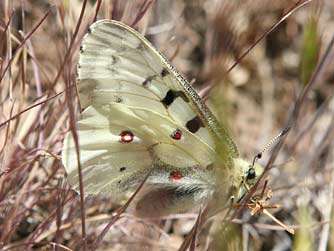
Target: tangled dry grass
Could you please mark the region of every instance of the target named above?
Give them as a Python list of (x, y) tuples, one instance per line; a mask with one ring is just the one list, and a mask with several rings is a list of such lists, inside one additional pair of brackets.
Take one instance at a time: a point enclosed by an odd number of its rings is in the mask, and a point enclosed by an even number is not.
[[(185, 250), (184, 240), (189, 240), (191, 250), (320, 250), (334, 250), (334, 153), (333, 149), (334, 137), (334, 75), (333, 66), (334, 2), (329, 0), (317, 1), (272, 1), (266, 0), (225, 2), (221, 1), (169, 1), (165, 0), (111, 1), (35, 1), (3, 0), (0, 4), (0, 244), (1, 250), (94, 250), (165, 250)], [(169, 216), (157, 222), (140, 219), (126, 213), (113, 219), (118, 206), (110, 203), (107, 198), (92, 197), (84, 200), (85, 216), (83, 221), (80, 199), (66, 183), (65, 173), (59, 156), (64, 135), (69, 129), (69, 103), (75, 103), (75, 95), (69, 98), (67, 90), (75, 85), (77, 54), (82, 36), (95, 18), (111, 18), (125, 22), (145, 34), (204, 95), (207, 89), (215, 86), (207, 102), (221, 120), (227, 123), (243, 157), (250, 159), (272, 138), (287, 125), (293, 125), (282, 145), (275, 161), (267, 173), (273, 193), (272, 204), (279, 203), (281, 207), (270, 211), (274, 216), (296, 230), (293, 236), (266, 215), (251, 216), (249, 210), (242, 210), (229, 225), (222, 230), (221, 220), (218, 216), (196, 230), (197, 234), (196, 243), (187, 237), (197, 219), (196, 213)], [(264, 166), (274, 154), (268, 151), (260, 161)], [(101, 234), (112, 218), (112, 226), (106, 234)], [(82, 222), (85, 222), (85, 242), (82, 237)], [(241, 61), (241, 53), (254, 46)], [(231, 71), (227, 70), (236, 60), (239, 64)], [(273, 24), (279, 24), (270, 33), (266, 33)], [(284, 13), (292, 14), (283, 20)], [(300, 5), (295, 11), (290, 9)], [(255, 43), (264, 34), (264, 38)]]

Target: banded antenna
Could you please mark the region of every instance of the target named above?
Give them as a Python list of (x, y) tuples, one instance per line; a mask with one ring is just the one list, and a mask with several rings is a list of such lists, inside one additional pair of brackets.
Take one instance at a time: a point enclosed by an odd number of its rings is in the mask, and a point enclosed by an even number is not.
[(263, 148), (263, 150), (256, 154), (254, 158), (252, 163), (252, 167), (253, 167), (255, 163), (258, 159), (262, 158), (262, 154), (272, 145), (279, 139), (283, 136), (289, 131), (291, 127), (289, 126), (285, 128), (276, 136)]

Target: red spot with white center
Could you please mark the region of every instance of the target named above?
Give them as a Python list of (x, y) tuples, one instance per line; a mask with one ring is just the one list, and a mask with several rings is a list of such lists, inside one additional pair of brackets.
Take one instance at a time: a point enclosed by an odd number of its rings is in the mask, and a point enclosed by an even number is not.
[(182, 136), (182, 131), (178, 129), (176, 129), (171, 135), (172, 138), (176, 140), (180, 140)]
[(180, 172), (176, 171), (174, 171), (170, 173), (169, 180), (171, 181), (175, 181), (179, 180), (183, 178), (183, 176)]
[(121, 131), (120, 137), (120, 141), (123, 143), (129, 143), (133, 141), (134, 137), (133, 133), (130, 131), (123, 131), (122, 133)]

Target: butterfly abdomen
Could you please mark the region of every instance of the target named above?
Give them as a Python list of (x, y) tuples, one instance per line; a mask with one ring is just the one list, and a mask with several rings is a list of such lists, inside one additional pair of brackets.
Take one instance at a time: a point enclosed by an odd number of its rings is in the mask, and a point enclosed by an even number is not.
[[(180, 172), (174, 171), (169, 173), (165, 173), (157, 175), (157, 173), (151, 175), (147, 183), (149, 184), (146, 190), (142, 194), (136, 204), (136, 215), (143, 217), (158, 217), (163, 215), (167, 215), (171, 213), (180, 213), (188, 211), (191, 209), (195, 209), (205, 204), (215, 191), (214, 186), (204, 179), (200, 180), (199, 179), (195, 180), (193, 176), (183, 176)], [(166, 177), (164, 181), (162, 177)]]

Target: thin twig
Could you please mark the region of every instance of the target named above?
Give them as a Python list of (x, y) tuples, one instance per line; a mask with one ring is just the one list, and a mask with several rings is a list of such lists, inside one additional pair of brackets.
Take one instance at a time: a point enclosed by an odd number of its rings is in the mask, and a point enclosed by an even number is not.
[(198, 230), (200, 220), (201, 220), (202, 211), (200, 208), (198, 215), (198, 217), (196, 221), (194, 229), (194, 233), (190, 244), (189, 251), (195, 251), (196, 245), (196, 238)]
[[(334, 41), (334, 34), (327, 46), (325, 51), (320, 60), (307, 85), (305, 87), (302, 93), (299, 95), (292, 111), (289, 115), (285, 128), (294, 126), (298, 118), (301, 107), (305, 98), (309, 92), (319, 80), (321, 78), (321, 74), (325, 69), (329, 62), (333, 47)], [(267, 173), (274, 162), (288, 134), (287, 132), (281, 139), (273, 150), (273, 152), (265, 167), (263, 172), (254, 185), (250, 190), (241, 203), (241, 207), (234, 212), (231, 218), (232, 219), (236, 217), (246, 205), (257, 189), (260, 183), (263, 178)]]
[(99, 235), (97, 239), (95, 241), (91, 250), (94, 251), (96, 250), (109, 230), (115, 223), (125, 211), (138, 193), (142, 188), (145, 183), (151, 172), (148, 172), (148, 173), (144, 179), (136, 190), (123, 206), (118, 209), (115, 215), (115, 216), (112, 217), (110, 221), (107, 225), (102, 231)]
[(24, 113), (38, 106), (46, 103), (53, 99), (54, 99), (64, 93), (66, 91), (62, 91), (46, 99), (28, 107), (24, 109), (16, 114), (12, 116), (8, 119), (5, 121), (0, 123), (0, 128), (7, 124), (8, 123), (12, 120), (16, 119)]
[[(313, 1), (314, 0), (300, 0), (292, 6), (280, 19), (279, 21), (275, 23), (267, 30), (257, 39), (255, 41), (251, 46), (244, 51), (228, 69), (223, 76), (227, 76), (229, 72), (235, 68), (243, 59), (260, 41), (274, 30), (283, 22), (296, 11), (304, 6), (309, 3)], [(210, 91), (212, 90), (215, 85), (216, 84), (210, 84), (202, 89), (199, 94), (205, 102), (208, 99)], [(216, 83), (220, 83), (222, 81), (220, 81)]]
[(3, 71), (1, 75), (0, 76), (0, 86), (2, 81), (6, 73), (12, 62), (15, 57), (15, 56), (20, 50), (26, 42), (35, 32), (41, 25), (46, 19), (50, 13), (51, 11), (52, 10), (48, 10), (41, 20), (35, 25), (35, 26), (26, 36), (21, 42), (16, 49), (13, 56), (11, 57)]
[[(326, 207), (324, 207), (323, 216), (323, 221), (327, 221), (330, 222), (331, 216), (332, 214), (333, 216), (334, 204), (334, 151), (334, 144), (333, 146), (334, 138), (334, 115), (333, 113), (330, 129), (329, 137), (327, 138), (329, 143), (329, 153), (332, 153), (329, 157), (328, 162), (329, 165), (332, 170), (331, 181), (329, 187), (328, 199), (326, 205)], [(320, 234), (319, 246), (318, 251), (326, 251), (327, 249), (329, 236), (331, 225), (332, 224), (325, 224), (322, 229), (321, 233)], [(332, 113), (334, 112), (333, 110)]]

